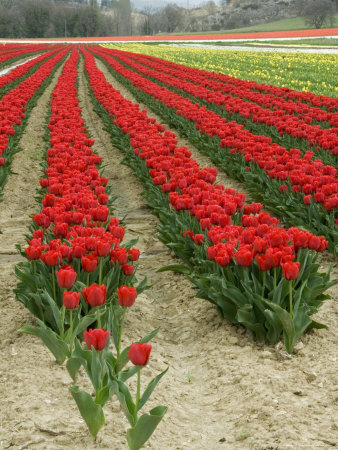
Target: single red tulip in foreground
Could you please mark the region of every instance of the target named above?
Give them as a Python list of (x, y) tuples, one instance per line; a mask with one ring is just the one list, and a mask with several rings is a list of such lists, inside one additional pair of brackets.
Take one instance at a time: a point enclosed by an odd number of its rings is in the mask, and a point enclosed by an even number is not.
[(298, 262), (288, 262), (284, 263), (281, 263), (281, 265), (284, 277), (288, 280), (295, 280), (298, 276), (300, 269), (300, 263)]
[(137, 291), (135, 287), (129, 287), (122, 285), (117, 290), (118, 295), (118, 299), (120, 306), (127, 307), (128, 307), (132, 306), (135, 302), (137, 295)]
[(69, 289), (74, 283), (76, 279), (77, 274), (76, 273), (71, 265), (65, 265), (60, 268), (60, 270), (56, 272), (57, 281), (59, 286), (62, 288)]
[(64, 292), (63, 293), (63, 305), (68, 309), (73, 309), (78, 307), (81, 295), (81, 293), (80, 292), (66, 291)]
[(81, 261), (82, 267), (85, 272), (92, 272), (97, 268), (98, 262), (98, 258), (96, 255), (92, 254), (88, 254), (84, 256), (82, 256)]
[(135, 365), (140, 366), (144, 366), (148, 363), (151, 350), (152, 347), (151, 344), (145, 343), (132, 343), (128, 353), (128, 356), (131, 362)]
[(99, 285), (95, 283), (96, 284), (93, 284), (88, 287), (83, 288), (82, 293), (86, 301), (91, 307), (100, 306), (105, 303), (106, 299), (106, 293), (107, 289), (106, 285)]
[(100, 329), (89, 329), (89, 331), (88, 332), (84, 332), (84, 339), (89, 350), (93, 347), (97, 350), (103, 350), (105, 347), (108, 341), (110, 333), (101, 327)]

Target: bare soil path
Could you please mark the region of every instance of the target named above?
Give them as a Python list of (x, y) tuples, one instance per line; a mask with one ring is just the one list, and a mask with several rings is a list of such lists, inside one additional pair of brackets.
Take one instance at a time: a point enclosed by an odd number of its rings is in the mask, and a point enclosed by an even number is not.
[[(159, 267), (177, 262), (168, 249), (157, 239), (155, 231), (158, 222), (147, 207), (141, 194), (142, 188), (128, 167), (121, 165), (122, 154), (111, 145), (109, 135), (102, 130), (103, 124), (92, 108), (85, 77), (81, 74), (79, 86), (79, 98), (88, 130), (96, 141), (94, 148), (104, 159), (105, 173), (119, 198), (116, 202), (116, 216), (123, 217), (126, 213), (127, 238), (141, 237), (137, 246), (141, 251), (138, 274), (147, 276), (152, 287), (139, 297), (127, 317), (124, 341), (126, 345), (160, 325), (162, 329), (154, 340), (149, 366), (143, 370), (147, 379), (170, 365), (170, 369), (153, 393), (152, 400), (146, 409), (159, 404), (167, 405), (170, 409), (147, 446), (158, 450), (175, 449), (332, 449), (338, 441), (337, 396), (337, 303), (333, 300), (327, 301), (316, 317), (329, 325), (329, 329), (312, 332), (303, 337), (296, 354), (289, 359), (280, 349), (253, 342), (248, 332), (219, 319), (214, 308), (204, 300), (196, 299), (188, 281), (182, 275), (156, 272)], [(1, 307), (0, 376), (1, 413), (0, 420), (0, 448), (59, 449), (126, 449), (124, 434), (128, 425), (115, 401), (105, 405), (106, 424), (95, 443), (91, 440), (68, 390), (71, 382), (65, 369), (56, 365), (48, 351), (36, 338), (18, 335), (17, 330), (21, 324), (31, 320), (29, 313), (14, 300), (12, 289), (15, 285), (13, 266), (18, 259), (14, 245), (21, 242), (30, 222), (29, 215), (35, 211), (34, 195), (40, 173), (34, 154), (39, 147), (46, 109), (34, 121), (33, 116), (43, 106), (42, 96), (36, 109), (23, 139), (31, 136), (31, 142), (24, 145), (25, 151), (16, 156), (15, 171), (21, 175), (9, 178), (0, 212), (0, 228), (4, 233), (0, 238), (1, 257), (0, 288)], [(239, 184), (220, 173), (218, 181), (242, 191)], [(104, 70), (107, 79), (128, 98), (133, 97)], [(208, 159), (188, 145), (201, 165), (211, 165)], [(80, 376), (79, 385), (83, 387), (84, 378)]]

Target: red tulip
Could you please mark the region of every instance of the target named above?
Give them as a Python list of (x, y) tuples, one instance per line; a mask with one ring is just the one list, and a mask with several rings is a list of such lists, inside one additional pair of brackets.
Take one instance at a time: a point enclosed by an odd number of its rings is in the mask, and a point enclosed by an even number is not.
[(83, 333), (84, 339), (89, 350), (93, 347), (97, 350), (102, 350), (106, 347), (109, 337), (110, 333), (104, 329), (102, 328), (100, 329), (88, 329), (90, 330)]
[(135, 287), (128, 287), (123, 285), (117, 289), (118, 297), (119, 304), (124, 307), (128, 307), (132, 306), (135, 302), (137, 295), (137, 291)]
[(192, 238), (197, 245), (201, 245), (203, 243), (204, 239), (204, 235), (202, 234), (195, 234)]
[(69, 289), (74, 283), (76, 279), (77, 274), (76, 273), (71, 265), (65, 265), (60, 268), (60, 270), (56, 272), (57, 279), (58, 285), (62, 288)]
[(108, 255), (110, 251), (111, 245), (111, 241), (105, 240), (106, 239), (101, 239), (96, 241), (96, 252), (99, 257), (104, 257)]
[(56, 250), (50, 250), (45, 253), (42, 253), (41, 256), (41, 260), (46, 264), (49, 266), (55, 266), (62, 260), (62, 256), (60, 251)]
[(284, 277), (288, 280), (294, 280), (298, 277), (300, 269), (300, 263), (298, 262), (290, 262), (292, 261), (289, 262), (281, 263), (281, 265)]
[(103, 285), (93, 284), (88, 287), (83, 288), (82, 293), (86, 301), (91, 307), (100, 306), (104, 304), (106, 300), (106, 295), (107, 289), (106, 285)]
[(236, 261), (238, 265), (242, 266), (247, 267), (251, 265), (253, 261), (253, 251), (247, 248), (243, 247), (239, 249), (233, 256)]
[(30, 260), (36, 260), (40, 258), (42, 251), (42, 250), (41, 246), (34, 246), (30, 245), (29, 247), (24, 249), (25, 252), (27, 256)]
[(256, 255), (256, 259), (258, 266), (261, 271), (267, 271), (271, 269), (271, 265), (269, 263), (265, 254), (259, 255), (260, 254)]
[(122, 268), (124, 275), (129, 276), (133, 274), (134, 273), (134, 269), (135, 269), (133, 265), (125, 264), (123, 264)]
[(131, 248), (128, 252), (128, 257), (130, 261), (137, 261), (139, 258), (140, 254), (140, 250), (139, 250), (135, 248)]
[(81, 295), (81, 293), (80, 292), (66, 291), (64, 292), (63, 293), (63, 305), (68, 309), (73, 309), (78, 307)]
[(88, 254), (84, 256), (82, 256), (81, 261), (82, 267), (85, 272), (93, 272), (97, 268), (98, 262), (98, 258), (96, 255), (92, 254)]
[(111, 258), (111, 261), (115, 262), (116, 260), (121, 265), (126, 264), (128, 260), (128, 254), (126, 248), (122, 248), (119, 248), (111, 250), (110, 254)]
[(135, 365), (140, 366), (144, 366), (148, 363), (151, 350), (152, 347), (151, 344), (145, 343), (132, 343), (129, 350), (128, 355), (129, 358), (131, 362)]

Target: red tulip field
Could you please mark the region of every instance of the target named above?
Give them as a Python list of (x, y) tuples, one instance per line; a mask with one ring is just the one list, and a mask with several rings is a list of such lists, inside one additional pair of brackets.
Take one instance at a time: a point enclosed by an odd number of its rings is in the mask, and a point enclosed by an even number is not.
[(133, 51), (126, 43), (119, 46), (10, 43), (0, 47), (0, 71), (0, 215), (1, 269), (0, 378), (1, 384), (0, 449), (262, 449), (328, 449), (338, 445), (337, 387), (338, 179), (338, 98), (237, 78), (224, 73), (182, 65), (175, 61)]

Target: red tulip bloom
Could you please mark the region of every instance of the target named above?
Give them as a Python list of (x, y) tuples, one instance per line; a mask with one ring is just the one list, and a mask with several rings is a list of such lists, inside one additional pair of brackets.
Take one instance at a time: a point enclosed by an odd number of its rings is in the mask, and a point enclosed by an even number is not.
[(62, 256), (60, 251), (54, 250), (50, 250), (45, 253), (42, 253), (41, 256), (41, 260), (46, 264), (51, 267), (55, 266), (62, 260)]
[(298, 277), (300, 269), (300, 263), (298, 262), (290, 262), (292, 261), (289, 262), (281, 263), (281, 265), (284, 277), (288, 280), (294, 280)]
[(197, 245), (201, 245), (203, 243), (204, 239), (204, 235), (202, 234), (195, 234), (192, 238)]
[(111, 250), (110, 254), (111, 258), (112, 263), (113, 262), (117, 261), (120, 265), (126, 264), (128, 260), (128, 254), (126, 248), (122, 248), (119, 248)]
[(111, 241), (109, 241), (105, 239), (101, 239), (96, 241), (96, 252), (99, 257), (104, 257), (108, 255), (110, 251), (111, 245)]
[(135, 248), (131, 248), (128, 252), (128, 257), (130, 261), (137, 261), (139, 258), (140, 254), (140, 250), (139, 250)]
[(111, 229), (111, 233), (114, 237), (119, 239), (122, 240), (124, 236), (125, 232), (125, 231), (124, 227), (120, 226), (116, 226)]
[(81, 295), (81, 293), (80, 292), (66, 291), (64, 292), (63, 293), (63, 305), (68, 309), (73, 309), (78, 307)]
[(60, 268), (60, 270), (56, 272), (57, 281), (60, 288), (62, 288), (69, 289), (74, 283), (76, 279), (77, 274), (76, 273), (71, 265), (65, 265)]
[(236, 261), (238, 265), (242, 266), (247, 267), (251, 265), (253, 261), (253, 252), (249, 248), (243, 247), (236, 252), (233, 256)]
[(124, 275), (129, 276), (133, 274), (134, 272), (134, 266), (132, 265), (127, 264), (123, 264), (122, 268)]
[(106, 295), (107, 289), (106, 285), (99, 285), (95, 283), (96, 284), (93, 284), (88, 287), (83, 288), (82, 293), (86, 301), (91, 307), (100, 306), (104, 304), (106, 300)]
[(89, 350), (93, 347), (97, 350), (102, 350), (106, 347), (109, 337), (110, 333), (104, 329), (102, 328), (100, 329), (88, 329), (90, 330), (83, 333), (84, 339)]
[(81, 261), (82, 267), (85, 272), (93, 272), (97, 268), (98, 262), (98, 258), (96, 255), (92, 254), (87, 254), (89, 255), (82, 256)]
[(144, 366), (148, 363), (151, 350), (152, 347), (151, 344), (145, 343), (132, 343), (129, 350), (128, 355), (129, 358), (132, 363), (137, 366)]
[(118, 297), (118, 299), (120, 306), (127, 307), (128, 307), (132, 306), (135, 302), (137, 295), (137, 291), (135, 287), (128, 287), (124, 285), (117, 289)]
[(257, 254), (256, 259), (258, 266), (261, 271), (267, 271), (271, 269), (271, 265), (270, 265), (268, 260), (267, 259), (266, 255), (262, 254), (262, 255)]
[(27, 248), (24, 249), (25, 252), (27, 256), (30, 260), (36, 260), (40, 258), (42, 251), (42, 247), (40, 246), (32, 246), (32, 245)]

